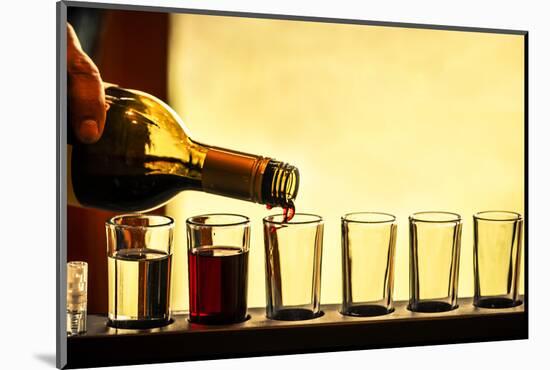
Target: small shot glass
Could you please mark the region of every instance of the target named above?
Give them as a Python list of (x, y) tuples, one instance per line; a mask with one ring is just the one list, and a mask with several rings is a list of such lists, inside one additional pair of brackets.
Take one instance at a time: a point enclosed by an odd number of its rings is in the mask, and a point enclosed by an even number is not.
[(394, 276), (394, 258), (397, 226), (395, 216), (386, 213), (374, 212), (359, 212), (347, 214), (341, 218), (343, 291), (341, 314), (351, 316), (373, 316), (384, 315), (394, 311), (392, 295)]
[(135, 214), (114, 216), (106, 222), (108, 269), (108, 325), (118, 329), (146, 329), (164, 326), (171, 322), (171, 312), (170, 308), (171, 294), (171, 275), (174, 220), (167, 216)]
[(188, 218), (186, 222), (187, 226), (189, 290), (189, 322), (204, 324), (230, 324), (245, 321), (247, 316), (248, 261), (250, 237), (250, 223), (248, 217), (235, 214), (207, 214)]
[(522, 246), (523, 218), (519, 213), (504, 211), (485, 211), (473, 214), (474, 224), (474, 305), (483, 308), (507, 308), (516, 306), (522, 303), (519, 297), (519, 283)]
[(291, 321), (312, 319), (322, 315), (320, 307), (321, 269), (323, 233), (323, 219), (317, 215), (301, 213), (296, 213), (290, 221), (284, 222), (284, 214), (267, 216), (263, 220), (266, 269), (266, 288), (267, 300), (266, 315), (269, 319)]
[(87, 328), (87, 296), (88, 274), (88, 265), (86, 262), (78, 261), (72, 261), (67, 263), (67, 334), (70, 336), (81, 334), (86, 332)]
[(458, 307), (457, 302), (459, 263), (461, 241), (462, 221), (460, 215), (448, 212), (419, 212), (409, 216), (410, 244), (410, 297), (408, 309), (417, 312), (441, 312), (453, 310)]

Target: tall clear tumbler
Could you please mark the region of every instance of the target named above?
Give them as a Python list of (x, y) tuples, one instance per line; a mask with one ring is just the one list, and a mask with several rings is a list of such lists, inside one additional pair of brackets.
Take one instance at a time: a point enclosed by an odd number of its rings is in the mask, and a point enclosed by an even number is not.
[(169, 323), (171, 314), (170, 310), (172, 249), (174, 220), (166, 216), (136, 214), (116, 216), (106, 222), (108, 265), (108, 324), (113, 327), (120, 328), (148, 328), (161, 326)]
[(519, 297), (519, 285), (523, 220), (521, 215), (515, 212), (497, 211), (487, 211), (477, 213), (473, 216), (474, 224), (474, 305), (485, 308), (504, 308), (511, 307), (521, 304)]
[(462, 223), (460, 215), (448, 212), (420, 212), (409, 216), (410, 244), (410, 291), (409, 310), (417, 312), (440, 312), (447, 311), (457, 308), (458, 278)]
[(276, 215), (268, 216), (263, 219), (266, 269), (266, 291), (267, 299), (266, 316), (271, 319), (292, 321), (312, 319), (321, 315), (320, 306), (321, 271), (323, 232), (323, 221), (321, 217), (312, 214), (296, 213), (291, 221), (283, 222), (283, 215)]
[(372, 316), (388, 314), (393, 311), (392, 291), (393, 287), (394, 258), (397, 226), (395, 217), (389, 214), (374, 212), (360, 212), (344, 215), (341, 220), (342, 238), (343, 302), (341, 309), (342, 314), (352, 316)]
[(248, 217), (234, 214), (208, 214), (191, 217), (187, 219), (188, 260), (189, 286), (189, 321), (204, 324), (227, 324), (245, 321), (247, 313), (247, 282), (250, 229)]

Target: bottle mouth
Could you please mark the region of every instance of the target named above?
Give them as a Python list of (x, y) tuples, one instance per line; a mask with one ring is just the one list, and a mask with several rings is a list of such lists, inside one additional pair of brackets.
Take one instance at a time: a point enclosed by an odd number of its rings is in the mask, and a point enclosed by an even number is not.
[(299, 185), (299, 172), (297, 168), (287, 163), (271, 160), (270, 160), (264, 173), (262, 184), (262, 203), (272, 206), (279, 206), (284, 207), (291, 206), (298, 193)]

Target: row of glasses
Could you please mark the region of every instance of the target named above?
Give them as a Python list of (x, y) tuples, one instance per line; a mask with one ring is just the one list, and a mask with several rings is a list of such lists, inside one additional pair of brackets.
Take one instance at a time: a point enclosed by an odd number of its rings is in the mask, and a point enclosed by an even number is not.
[[(170, 278), (174, 221), (171, 217), (151, 215), (121, 215), (106, 222), (109, 269), (109, 325), (116, 328), (144, 328), (161, 326), (170, 323)], [(234, 214), (210, 214), (187, 218), (189, 281), (189, 321), (204, 324), (221, 324), (241, 322), (247, 319), (247, 280), (250, 225), (248, 217)], [(270, 215), (263, 219), (266, 275), (267, 317), (276, 320), (306, 320), (321, 316), (320, 298), (323, 233), (324, 219), (314, 214), (297, 213), (291, 221), (284, 222), (283, 215)], [(353, 316), (370, 316), (387, 314), (393, 311), (392, 295), (397, 224), (395, 216), (377, 212), (359, 212), (345, 215), (341, 218), (343, 290), (341, 314)], [(459, 215), (447, 212), (418, 212), (409, 217), (410, 243), (410, 291), (409, 310), (419, 312), (440, 312), (456, 308), (462, 220)], [(519, 264), (521, 249), (522, 217), (515, 212), (479, 212), (474, 217), (474, 263), (475, 283), (474, 304), (479, 307), (511, 307), (520, 303), (518, 299)]]
[[(249, 219), (245, 216), (230, 214), (210, 214), (192, 217), (187, 220), (189, 291), (189, 321), (202, 324), (220, 324), (241, 322), (247, 319), (247, 273), (250, 232)], [(267, 317), (276, 320), (305, 320), (317, 317), (320, 312), (320, 269), (322, 249), (323, 225), (321, 217), (307, 214), (297, 214), (290, 223), (283, 220), (283, 215), (269, 216), (264, 219), (264, 234), (266, 249), (266, 273)]]
[[(410, 241), (410, 292), (409, 309), (418, 312), (441, 312), (457, 308), (458, 278), (462, 223), (460, 215), (448, 212), (420, 212), (409, 216)], [(476, 307), (489, 308), (508, 308), (521, 304), (519, 297), (519, 285), (523, 224), (523, 217), (516, 212), (498, 211), (486, 211), (473, 214), (474, 238), (474, 295), (473, 303)]]
[[(115, 328), (130, 329), (142, 329), (158, 327), (169, 324), (171, 320), (170, 302), (174, 220), (168, 216), (148, 215), (121, 215), (112, 218), (106, 222), (108, 261), (108, 325)], [(249, 218), (245, 216), (228, 214), (191, 216), (187, 221), (189, 288), (189, 321), (202, 324), (219, 324), (241, 322), (247, 318), (247, 287), (248, 257), (250, 234)]]
[[(281, 215), (264, 217), (264, 232), (266, 260), (267, 318), (283, 320), (300, 320), (320, 316), (320, 280), (323, 222), (321, 217), (309, 214), (297, 214), (292, 221), (283, 224)], [(350, 316), (374, 316), (388, 314), (394, 311), (392, 295), (394, 276), (394, 262), (397, 227), (395, 215), (378, 212), (359, 212), (347, 214), (341, 218), (343, 293), (340, 313)], [(409, 216), (409, 280), (410, 284), (408, 309), (415, 312), (441, 312), (453, 310), (458, 307), (457, 301), (462, 222), (460, 215), (449, 212), (419, 212)], [(485, 308), (508, 308), (521, 304), (519, 297), (519, 286), (523, 220), (521, 214), (505, 211), (487, 211), (474, 214), (474, 306)]]

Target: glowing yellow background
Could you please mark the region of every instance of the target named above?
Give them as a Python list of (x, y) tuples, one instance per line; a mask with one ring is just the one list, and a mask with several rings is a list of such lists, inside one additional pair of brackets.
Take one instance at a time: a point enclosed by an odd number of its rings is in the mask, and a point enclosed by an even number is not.
[[(185, 121), (196, 139), (206, 143), (269, 156), (292, 163), (300, 169), (301, 182), (296, 209), (323, 215), (325, 222), (321, 303), (341, 302), (341, 271), (340, 216), (346, 212), (366, 210), (383, 211), (396, 215), (398, 220), (394, 298), (408, 300), (408, 215), (419, 210), (445, 210), (457, 212), (464, 217), (459, 286), (459, 296), (473, 296), (472, 214), (477, 211), (495, 209), (513, 210), (523, 213), (524, 183), (524, 51), (523, 36), (465, 32), (238, 18), (197, 15), (172, 15), (169, 51), (169, 102)], [(248, 215), (252, 220), (249, 278), (249, 306), (265, 306), (264, 257), (261, 220), (268, 212), (263, 206), (196, 192), (186, 192), (168, 205), (168, 213), (177, 219), (173, 307), (179, 310), (188, 308), (185, 220), (190, 215), (212, 212), (230, 212)]]

